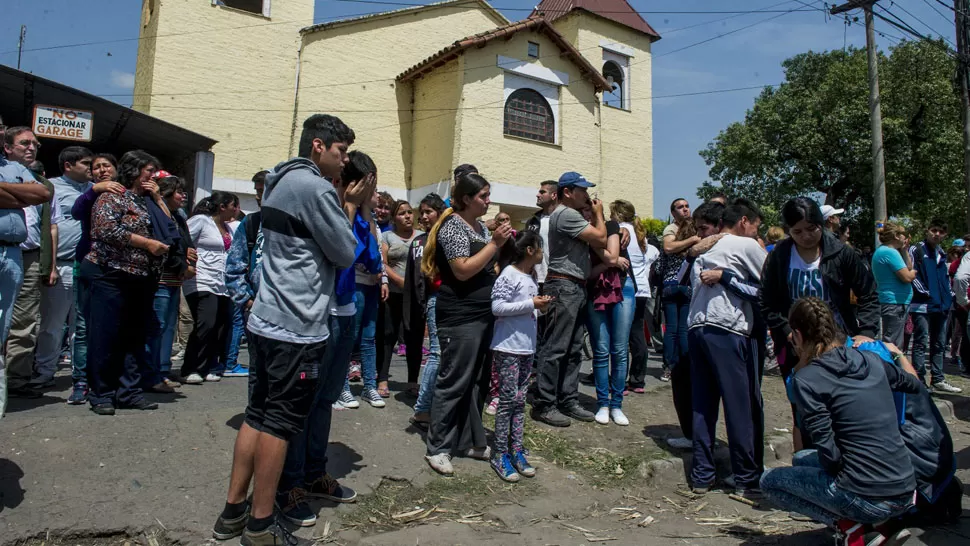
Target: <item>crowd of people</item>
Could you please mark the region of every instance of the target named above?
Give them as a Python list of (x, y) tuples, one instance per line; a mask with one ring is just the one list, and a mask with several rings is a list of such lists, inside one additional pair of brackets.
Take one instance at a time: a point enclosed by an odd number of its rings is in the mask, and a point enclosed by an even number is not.
[[(970, 364), (966, 337), (970, 260), (960, 239), (946, 252), (947, 225), (932, 220), (922, 241), (914, 244), (901, 224), (880, 225), (880, 247), (869, 257), (848, 245), (839, 210), (799, 196), (781, 207), (782, 226), (763, 226), (760, 208), (748, 199), (716, 196), (692, 211), (686, 198), (671, 203), (672, 222), (657, 240), (647, 236), (631, 202), (616, 199), (607, 207), (589, 191), (596, 186), (576, 171), (539, 184), (536, 214), (518, 231), (504, 211), (488, 220), (490, 182), (471, 164), (457, 166), (447, 200), (431, 192), (414, 207), (377, 190), (378, 167), (366, 153), (352, 149), (356, 133), (335, 116), (315, 115), (304, 121), (298, 156), (252, 177), (260, 210), (243, 216), (236, 195), (215, 190), (187, 212), (187, 184), (144, 150), (115, 157), (71, 145), (58, 155), (61, 176), (47, 181), (35, 160), (40, 143), (28, 127), (5, 128), (0, 168), (0, 343), (5, 343), (6, 397), (38, 397), (52, 381), (60, 359), (72, 367), (71, 404), (87, 404), (98, 415), (113, 415), (117, 409), (157, 410), (143, 392), (165, 393), (230, 377), (249, 377), (247, 414), (236, 439), (227, 497), (212, 534), (222, 540), (242, 535), (242, 545), (304, 544), (283, 525), (311, 526), (317, 520), (308, 499), (355, 502), (357, 493), (327, 473), (327, 450), (333, 411), (386, 406), (393, 353), (406, 357), (406, 392), (416, 400), (410, 423), (426, 432), (427, 465), (449, 477), (454, 456), (486, 460), (503, 481), (535, 477), (523, 439), (528, 399), (533, 421), (564, 428), (575, 421), (628, 426), (624, 397), (645, 392), (649, 348), (662, 342), (662, 381), (669, 381), (682, 436), (667, 439), (671, 449), (691, 450), (690, 489), (699, 496), (720, 485), (745, 498), (762, 498), (834, 527), (845, 545), (858, 546), (865, 532), (876, 532), (884, 544), (901, 544), (913, 511), (945, 521), (959, 512), (960, 485), (953, 475), (952, 441), (929, 393), (959, 394), (944, 375), (944, 358)], [(776, 362), (792, 403), (795, 457), (792, 468), (765, 470), (762, 379)], [(719, 484), (714, 465), (715, 430), (723, 402), (733, 477)], [(586, 336), (591, 350), (595, 407), (585, 407), (578, 390)], [(485, 412), (496, 416), (491, 446), (482, 420)], [(243, 342), (250, 353), (248, 369), (236, 360)], [(358, 400), (350, 386), (361, 381)], [(912, 345), (912, 363), (902, 348)]]

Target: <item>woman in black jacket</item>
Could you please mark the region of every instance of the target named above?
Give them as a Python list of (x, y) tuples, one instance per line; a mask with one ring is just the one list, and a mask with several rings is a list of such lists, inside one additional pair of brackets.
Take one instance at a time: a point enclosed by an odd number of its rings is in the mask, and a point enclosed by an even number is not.
[[(803, 297), (816, 297), (827, 303), (833, 312), (837, 325), (843, 333), (857, 339), (861, 336), (871, 339), (877, 337), (880, 327), (880, 311), (874, 278), (864, 262), (854, 250), (843, 243), (832, 233), (824, 228), (824, 221), (819, 207), (813, 199), (798, 197), (787, 202), (781, 211), (782, 219), (790, 237), (776, 244), (774, 251), (769, 254), (763, 270), (760, 303), (762, 315), (771, 333), (783, 378), (787, 379), (797, 360), (793, 355), (791, 343), (792, 331), (788, 323), (788, 314), (795, 301)], [(794, 445), (796, 450), (809, 447), (810, 443), (795, 428)], [(851, 304), (852, 293), (857, 298), (857, 307)]]

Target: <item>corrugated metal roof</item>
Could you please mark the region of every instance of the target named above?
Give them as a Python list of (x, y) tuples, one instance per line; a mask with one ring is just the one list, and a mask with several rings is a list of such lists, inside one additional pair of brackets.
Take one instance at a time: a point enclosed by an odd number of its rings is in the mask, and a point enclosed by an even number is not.
[(447, 63), (462, 54), (465, 50), (474, 46), (483, 47), (489, 42), (498, 38), (509, 38), (516, 33), (527, 30), (532, 30), (544, 33), (579, 67), (584, 78), (590, 79), (598, 91), (610, 90), (612, 86), (595, 67), (547, 21), (543, 17), (534, 16), (527, 19), (459, 40), (441, 50), (430, 57), (408, 69), (397, 77), (398, 81), (405, 82), (415, 79), (432, 70)]
[(626, 0), (542, 0), (533, 12), (533, 15), (542, 15), (551, 22), (566, 15), (574, 10), (582, 10), (592, 13), (648, 35), (655, 41), (660, 39), (660, 35), (653, 29), (639, 13), (634, 10)]
[(485, 0), (448, 0), (441, 2), (437, 2), (419, 6), (408, 7), (401, 9), (369, 14), (361, 16), (342, 19), (317, 24), (301, 29), (301, 35), (328, 29), (334, 27), (391, 16), (403, 15), (426, 10), (447, 7), (457, 8), (470, 4), (477, 4), (476, 9), (480, 7), (487, 13), (492, 14), (500, 23), (509, 24), (509, 20)]

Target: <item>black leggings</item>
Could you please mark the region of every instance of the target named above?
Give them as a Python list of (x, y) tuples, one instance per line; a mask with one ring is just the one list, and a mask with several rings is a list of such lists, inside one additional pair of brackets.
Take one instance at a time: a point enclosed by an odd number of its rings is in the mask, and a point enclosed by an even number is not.
[(204, 377), (209, 373), (211, 366), (221, 358), (225, 349), (231, 320), (231, 299), (227, 296), (221, 296), (208, 292), (198, 291), (185, 296), (194, 322), (194, 326), (187, 343), (183, 365), (180, 373), (184, 377), (196, 372)]
[(647, 367), (649, 345), (645, 333), (645, 325), (648, 321), (652, 326), (653, 318), (653, 309), (647, 309), (648, 298), (637, 297), (634, 315), (629, 340), (630, 345), (629, 386), (633, 388), (643, 388), (645, 384), (645, 378)]
[[(387, 301), (382, 303), (378, 313), (376, 349), (378, 367), (377, 382), (386, 382), (389, 378), (389, 370), (391, 359), (394, 354), (399, 337), (403, 329), (403, 293), (397, 292), (390, 292)], [(417, 365), (420, 366), (420, 359)]]

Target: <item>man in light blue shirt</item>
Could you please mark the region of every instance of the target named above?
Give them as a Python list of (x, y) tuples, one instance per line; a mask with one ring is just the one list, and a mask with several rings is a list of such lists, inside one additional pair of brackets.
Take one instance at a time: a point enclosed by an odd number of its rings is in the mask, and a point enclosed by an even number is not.
[[(37, 184), (33, 176), (24, 166), (0, 156), (0, 348), (5, 344), (10, 325), (13, 305), (18, 295), (23, 279), (23, 266), (21, 249), (19, 245), (27, 239), (27, 230), (23, 208), (30, 206), (42, 204), (51, 198), (51, 194), (44, 185)], [(0, 416), (6, 407), (6, 370), (2, 354), (0, 354)]]
[(56, 202), (53, 206), (61, 208), (62, 219), (58, 226), (58, 239), (57, 260), (54, 266), (60, 280), (55, 285), (42, 287), (40, 308), (41, 318), (36, 347), (33, 386), (44, 387), (52, 382), (61, 351), (64, 327), (70, 321), (73, 335), (75, 303), (73, 269), (77, 245), (82, 233), (81, 223), (70, 214), (76, 200), (93, 185), (91, 178), (92, 152), (85, 147), (72, 146), (60, 151), (58, 162), (62, 170), (62, 176), (50, 180), (54, 187)]

